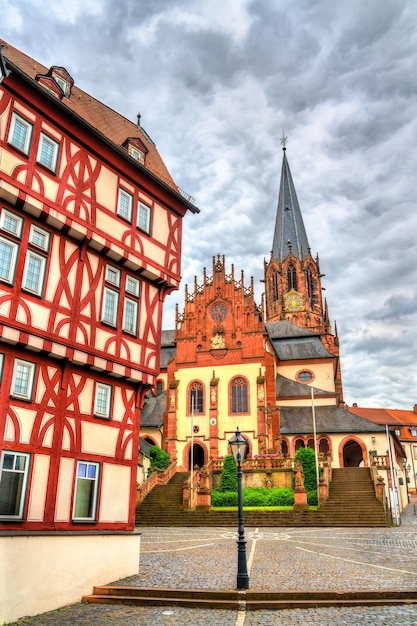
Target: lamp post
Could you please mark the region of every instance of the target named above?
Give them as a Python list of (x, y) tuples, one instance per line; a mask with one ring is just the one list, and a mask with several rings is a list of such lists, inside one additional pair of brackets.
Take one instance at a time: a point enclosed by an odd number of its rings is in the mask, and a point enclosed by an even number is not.
[(242, 488), (242, 473), (241, 464), (246, 458), (248, 450), (248, 443), (242, 436), (237, 426), (234, 438), (228, 441), (237, 466), (238, 490), (238, 521), (239, 525), (238, 530), (238, 559), (237, 590), (245, 590), (249, 588), (249, 579), (247, 570), (246, 549), (246, 542), (244, 536), (243, 509)]

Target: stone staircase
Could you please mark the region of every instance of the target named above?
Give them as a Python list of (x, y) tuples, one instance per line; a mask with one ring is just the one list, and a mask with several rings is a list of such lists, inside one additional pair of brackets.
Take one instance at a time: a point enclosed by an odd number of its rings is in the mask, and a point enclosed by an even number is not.
[[(343, 468), (333, 470), (333, 478), (330, 488), (329, 499), (317, 511), (311, 510), (290, 511), (252, 510), (244, 510), (244, 522), (246, 527), (386, 527), (388, 523), (382, 504), (376, 497), (373, 485), (368, 468)], [(182, 496), (183, 486), (190, 473), (177, 472), (167, 485), (158, 485), (136, 509), (136, 525), (156, 527), (237, 527), (237, 511), (191, 511), (182, 509)]]
[(373, 482), (368, 468), (348, 467), (347, 468), (333, 469), (329, 492), (329, 498), (319, 510), (323, 525), (328, 526), (345, 526), (386, 527), (388, 523), (383, 504), (376, 497)]

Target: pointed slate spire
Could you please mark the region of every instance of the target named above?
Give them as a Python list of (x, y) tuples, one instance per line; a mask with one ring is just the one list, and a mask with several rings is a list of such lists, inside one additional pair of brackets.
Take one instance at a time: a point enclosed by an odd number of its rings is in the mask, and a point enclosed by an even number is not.
[(283, 159), (278, 203), (273, 243), (272, 254), (273, 258), (277, 259), (279, 258), (284, 259), (288, 253), (288, 245), (291, 244), (291, 250), (294, 256), (300, 259), (307, 256), (309, 248), (310, 248), (304, 224), (295, 189), (286, 155), (286, 147), (285, 149), (286, 138), (283, 137)]

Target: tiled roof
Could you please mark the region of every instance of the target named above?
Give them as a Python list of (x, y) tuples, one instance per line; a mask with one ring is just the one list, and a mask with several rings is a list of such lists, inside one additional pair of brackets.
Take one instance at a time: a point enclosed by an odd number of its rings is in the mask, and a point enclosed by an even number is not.
[(348, 411), (373, 422), (379, 424), (398, 426), (417, 426), (417, 414), (412, 410), (382, 409), (384, 408), (366, 408), (354, 406), (348, 407)]
[[(358, 416), (336, 406), (316, 406), (315, 411), (316, 429), (318, 433), (346, 433), (383, 432), (385, 427)], [(283, 407), (280, 409), (281, 429), (281, 434), (308, 434), (313, 433), (313, 419), (311, 407)]]
[(312, 332), (307, 329), (292, 323), (286, 320), (280, 320), (278, 321), (270, 322), (266, 322), (265, 326), (269, 337), (272, 339), (293, 338), (296, 337), (310, 337), (317, 336), (317, 333)]
[(167, 395), (165, 391), (155, 397), (151, 392), (146, 393), (145, 403), (141, 411), (140, 423), (141, 427), (160, 427), (162, 426), (166, 409)]
[(322, 343), (319, 336), (313, 336), (311, 337), (302, 337), (283, 339), (272, 339), (271, 342), (275, 352), (280, 361), (327, 358), (334, 358), (334, 355), (328, 352)]
[[(311, 386), (309, 386), (287, 378), (277, 373), (276, 380), (276, 398), (278, 399), (283, 397), (288, 398), (299, 398), (306, 397), (311, 398)], [(315, 397), (332, 395), (327, 391), (314, 387), (313, 388)]]
[[(65, 106), (70, 111), (76, 114), (107, 139), (120, 148), (127, 138), (138, 137), (147, 148), (145, 169), (149, 170), (159, 178), (167, 185), (178, 193), (189, 203), (193, 204), (193, 199), (182, 192), (173, 180), (156, 147), (145, 131), (132, 122), (79, 88), (75, 84), (72, 88), (70, 97), (64, 97), (62, 101), (57, 100), (57, 104)], [(8, 62), (9, 69), (14, 70), (10, 63), (17, 67), (26, 77), (35, 81), (35, 77), (40, 74), (46, 74), (49, 69), (0, 38), (0, 44), (4, 44), (3, 55)]]

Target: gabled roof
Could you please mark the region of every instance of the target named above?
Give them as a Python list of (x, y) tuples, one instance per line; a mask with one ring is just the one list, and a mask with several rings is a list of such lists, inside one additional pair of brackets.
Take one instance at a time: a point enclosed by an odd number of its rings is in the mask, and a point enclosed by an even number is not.
[(162, 426), (164, 419), (164, 415), (166, 411), (167, 395), (165, 391), (155, 397), (152, 392), (148, 392), (145, 397), (145, 403), (141, 411), (140, 422), (140, 427), (156, 427), (158, 428)]
[(289, 254), (289, 242), (291, 245), (291, 252), (299, 259), (307, 257), (309, 249), (309, 244), (303, 220), (289, 166), (286, 156), (286, 150), (284, 147), (280, 187), (273, 243), (272, 254), (273, 258), (282, 260)]
[(402, 410), (378, 408), (368, 408), (354, 406), (346, 408), (348, 411), (371, 421), (374, 423), (392, 426), (417, 426), (417, 413), (412, 410)]
[[(358, 433), (385, 432), (383, 426), (362, 418), (336, 406), (315, 406), (315, 413), (316, 429), (317, 433)], [(280, 412), (281, 434), (313, 434), (313, 416), (311, 407), (281, 407)]]
[[(144, 130), (112, 109), (79, 88), (74, 84), (71, 89), (71, 95), (60, 100), (56, 99), (57, 105), (63, 106), (68, 112), (75, 114), (106, 139), (120, 149), (127, 138), (138, 137), (148, 150), (145, 165), (137, 163), (137, 167), (141, 167), (155, 175), (172, 190), (179, 194), (190, 210), (194, 212), (200, 212), (192, 203), (192, 198), (185, 195), (174, 182), (155, 145)], [(35, 78), (44, 75), (49, 75), (49, 69), (0, 38), (0, 44), (3, 48), (2, 52), (9, 70), (19, 74), (24, 78), (32, 82), (34, 86), (39, 86)], [(45, 94), (50, 97), (54, 97), (45, 90)], [(127, 151), (123, 150), (129, 159)]]

